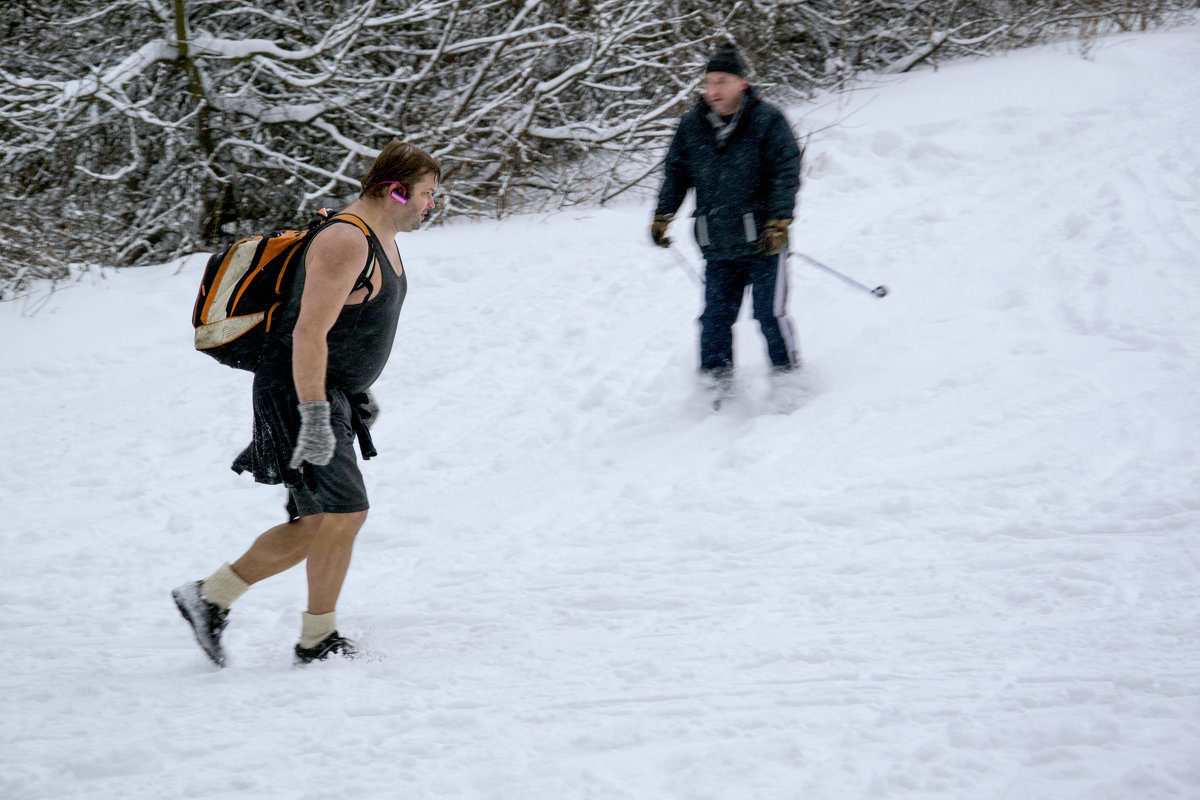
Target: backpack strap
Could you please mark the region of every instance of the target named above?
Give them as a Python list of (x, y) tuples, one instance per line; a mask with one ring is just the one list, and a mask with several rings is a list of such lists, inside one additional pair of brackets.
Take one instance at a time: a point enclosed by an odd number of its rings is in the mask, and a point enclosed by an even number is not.
[(368, 254), (366, 262), (353, 287), (351, 293), (363, 288), (367, 289), (367, 296), (363, 302), (367, 302), (371, 299), (373, 288), (370, 280), (373, 274), (375, 265), (379, 257), (387, 258), (378, 239), (367, 223), (357, 216), (352, 214), (341, 213), (330, 216), (325, 208), (317, 211), (314, 220), (310, 227), (310, 231), (315, 231), (331, 223), (340, 222), (351, 224), (360, 229), (368, 241)]

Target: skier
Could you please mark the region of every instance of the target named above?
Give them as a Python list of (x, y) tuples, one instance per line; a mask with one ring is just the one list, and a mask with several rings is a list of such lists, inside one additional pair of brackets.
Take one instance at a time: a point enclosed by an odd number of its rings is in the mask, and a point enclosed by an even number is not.
[(733, 329), (747, 285), (752, 287), (754, 316), (761, 326), (772, 368), (773, 390), (794, 392), (795, 374), (801, 367), (795, 328), (787, 313), (788, 281), (787, 262), (788, 234), (800, 181), (801, 150), (782, 112), (762, 99), (745, 77), (745, 68), (733, 43), (722, 43), (705, 66), (701, 98), (682, 117), (670, 145), (650, 233), (656, 246), (669, 247), (668, 227), (690, 188), (695, 190), (694, 235), (705, 259), (705, 307), (700, 319), (700, 372), (705, 386), (715, 393), (714, 406), (733, 390)]

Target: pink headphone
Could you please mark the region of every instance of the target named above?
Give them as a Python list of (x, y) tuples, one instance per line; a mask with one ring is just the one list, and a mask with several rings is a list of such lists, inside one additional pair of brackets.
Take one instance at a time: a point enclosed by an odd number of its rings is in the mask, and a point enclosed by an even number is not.
[(397, 181), (386, 181), (374, 184), (369, 188), (374, 188), (378, 186), (389, 185), (393, 185), (397, 187), (390, 192), (390, 197), (394, 200), (402, 204), (407, 204), (406, 190), (403, 184)]

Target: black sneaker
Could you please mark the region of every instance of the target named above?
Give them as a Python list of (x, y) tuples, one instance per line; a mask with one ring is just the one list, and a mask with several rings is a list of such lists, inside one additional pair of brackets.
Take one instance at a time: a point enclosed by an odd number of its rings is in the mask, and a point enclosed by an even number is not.
[(228, 610), (223, 611), (203, 597), (200, 580), (175, 588), (171, 594), (182, 616), (192, 627), (196, 640), (205, 653), (217, 666), (224, 667), (225, 657), (220, 641), (222, 633), (227, 624)]
[(352, 641), (342, 637), (336, 630), (312, 648), (303, 648), (298, 643), (295, 647), (295, 664), (300, 665), (306, 664), (319, 660), (325, 660), (328, 656), (336, 654), (346, 658), (355, 658), (358, 654), (357, 649)]

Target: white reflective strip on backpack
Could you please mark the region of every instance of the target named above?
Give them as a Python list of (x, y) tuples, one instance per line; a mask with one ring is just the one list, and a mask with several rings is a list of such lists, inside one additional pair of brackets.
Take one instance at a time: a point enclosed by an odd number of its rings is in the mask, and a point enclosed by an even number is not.
[(236, 244), (217, 285), (213, 287), (214, 294), (208, 307), (208, 313), (204, 321), (208, 324), (218, 322), (226, 318), (229, 301), (251, 266), (253, 258), (261, 240), (259, 237)]
[(702, 215), (697, 218), (696, 227), (696, 233), (697, 243), (702, 247), (707, 247), (710, 243), (707, 226), (707, 219), (706, 215)]
[(265, 311), (253, 314), (237, 317), (231, 317), (203, 325), (195, 329), (195, 349), (202, 350), (220, 346), (236, 339), (259, 324), (266, 316)]

